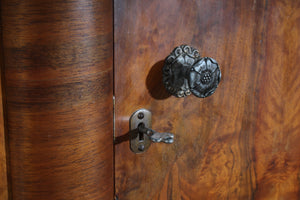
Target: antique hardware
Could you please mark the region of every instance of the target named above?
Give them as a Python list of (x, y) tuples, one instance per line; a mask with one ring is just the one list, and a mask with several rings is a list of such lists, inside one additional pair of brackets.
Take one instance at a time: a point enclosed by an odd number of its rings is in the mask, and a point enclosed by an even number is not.
[(144, 152), (150, 147), (151, 143), (152, 142), (156, 143), (159, 142), (163, 142), (169, 144), (173, 143), (174, 141), (174, 135), (171, 133), (159, 133), (151, 129), (152, 122), (151, 120), (151, 116), (152, 116), (151, 112), (145, 109), (140, 109), (135, 112), (134, 112), (130, 118), (130, 149), (135, 153), (140, 153)]
[(163, 82), (168, 92), (177, 97), (184, 97), (193, 94), (198, 97), (204, 98), (209, 96), (213, 94), (218, 86), (221, 78), (221, 72), (218, 63), (214, 59), (207, 57), (201, 57), (198, 51), (194, 48), (187, 45), (182, 45), (175, 48), (167, 58), (165, 59), (165, 63), (163, 69)]

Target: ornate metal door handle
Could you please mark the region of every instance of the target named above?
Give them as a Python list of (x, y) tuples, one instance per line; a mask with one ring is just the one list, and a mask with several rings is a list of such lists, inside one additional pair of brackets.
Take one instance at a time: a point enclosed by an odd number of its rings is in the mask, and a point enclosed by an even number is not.
[(221, 72), (218, 63), (214, 59), (207, 57), (201, 57), (198, 51), (194, 48), (187, 45), (182, 45), (175, 48), (171, 53), (165, 60), (165, 64), (163, 68), (163, 82), (168, 92), (177, 97), (184, 97), (190, 95), (191, 93), (198, 97), (204, 98), (209, 96), (213, 94), (218, 86), (221, 78)]

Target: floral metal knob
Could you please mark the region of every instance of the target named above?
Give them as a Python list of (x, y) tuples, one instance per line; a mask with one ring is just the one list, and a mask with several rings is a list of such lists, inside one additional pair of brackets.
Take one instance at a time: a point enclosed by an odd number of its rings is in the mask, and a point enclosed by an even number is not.
[(218, 63), (214, 59), (207, 57), (201, 57), (198, 51), (194, 48), (187, 45), (182, 45), (175, 48), (171, 53), (165, 60), (165, 64), (163, 68), (163, 82), (168, 92), (177, 97), (184, 97), (193, 94), (198, 97), (204, 98), (209, 96), (213, 94), (218, 86), (221, 78), (221, 72)]

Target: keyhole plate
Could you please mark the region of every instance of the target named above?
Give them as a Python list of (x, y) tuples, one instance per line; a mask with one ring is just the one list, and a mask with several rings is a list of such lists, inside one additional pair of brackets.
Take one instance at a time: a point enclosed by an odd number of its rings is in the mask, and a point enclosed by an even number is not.
[(152, 123), (151, 120), (152, 115), (150, 111), (145, 109), (138, 109), (140, 110), (135, 111), (130, 118), (129, 123), (130, 121), (130, 149), (135, 153), (142, 153), (144, 152), (150, 147), (151, 143), (150, 137), (144, 134), (142, 137), (140, 134), (137, 130), (138, 126), (142, 123), (146, 126), (145, 127), (151, 128)]

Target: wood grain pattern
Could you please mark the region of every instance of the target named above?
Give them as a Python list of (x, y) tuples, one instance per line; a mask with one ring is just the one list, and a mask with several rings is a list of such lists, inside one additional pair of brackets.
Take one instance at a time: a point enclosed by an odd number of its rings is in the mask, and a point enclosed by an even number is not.
[(300, 58), (299, 52), (300, 48), (300, 2), (286, 1), (277, 1), (275, 2), (270, 2), (268, 25), (266, 35), (268, 39), (266, 46), (266, 56), (269, 60), (264, 64), (262, 80), (264, 86), (260, 91), (260, 100), (257, 118), (260, 123), (255, 136), (256, 147), (254, 153), (256, 159), (255, 168), (260, 169), (256, 171), (257, 189), (255, 196), (261, 199), (300, 199), (300, 149), (299, 145), (300, 139), (300, 105), (299, 101), (300, 97), (300, 68), (298, 65)]
[[(6, 155), (5, 140), (4, 123), (3, 110), (2, 91), (2, 85), (1, 80), (0, 83), (0, 199), (3, 200), (8, 200), (8, 194), (7, 175)], [(0, 72), (0, 80), (2, 76)], [(1, 49), (0, 52), (2, 53)], [(2, 58), (1, 55), (0, 58)]]
[(1, 4), (3, 35), (5, 90), (6, 100), (9, 160), (11, 198), (15, 200), (22, 199), (52, 200), (67, 199), (109, 199), (113, 199), (113, 139), (112, 128), (113, 114), (112, 89), (113, 82), (112, 65), (113, 39), (112, 2), (107, 0), (74, 0), (70, 1), (56, 0), (39, 1), (3, 0)]
[[(300, 149), (298, 144), (300, 140), (299, 130), (300, 124), (300, 80), (299, 75), (300, 25), (299, 21), (300, 5), (299, 1), (282, 0), (268, 1), (227, 0), (222, 1), (212, 0), (190, 1), (177, 0), (159, 1), (129, 1), (115, 0), (115, 76), (116, 116), (115, 133), (117, 142), (115, 146), (115, 160), (116, 192), (120, 200), (149, 199), (179, 199), (183, 200), (208, 199), (286, 199), (300, 199)], [(221, 67), (222, 79), (219, 87), (213, 95), (203, 100), (192, 96), (180, 99), (167, 95), (161, 82), (161, 70), (164, 58), (179, 44), (188, 44), (198, 49), (202, 56), (208, 56), (217, 60)], [(129, 129), (128, 122), (130, 115), (139, 108), (151, 109), (153, 116), (153, 130), (171, 132), (175, 134), (175, 143), (171, 145), (153, 144), (145, 154), (135, 155), (130, 151), (128, 141), (122, 140)]]

